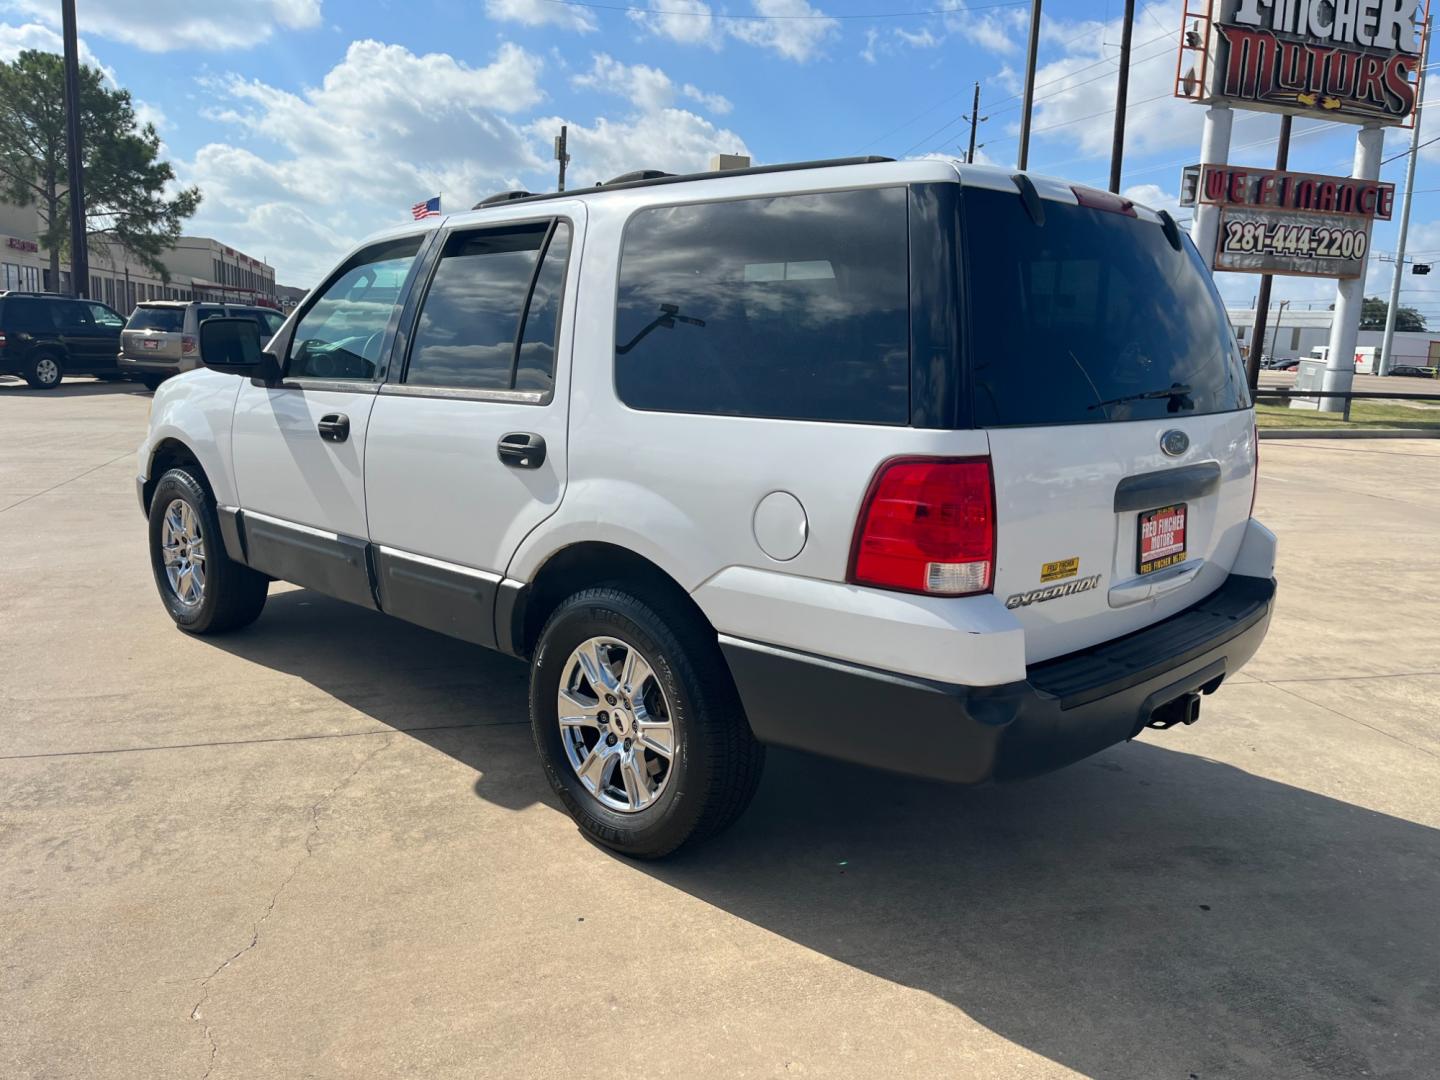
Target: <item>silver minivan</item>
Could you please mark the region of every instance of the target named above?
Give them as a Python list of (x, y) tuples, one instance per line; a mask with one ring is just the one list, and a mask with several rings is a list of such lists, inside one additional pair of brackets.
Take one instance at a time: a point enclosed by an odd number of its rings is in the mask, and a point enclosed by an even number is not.
[(200, 366), (199, 325), (210, 317), (251, 317), (260, 324), (262, 341), (273, 335), (284, 321), (284, 315), (278, 311), (264, 307), (201, 301), (152, 301), (139, 304), (132, 313), (123, 331), (118, 362), (118, 369), (137, 378), (152, 389), (165, 378)]

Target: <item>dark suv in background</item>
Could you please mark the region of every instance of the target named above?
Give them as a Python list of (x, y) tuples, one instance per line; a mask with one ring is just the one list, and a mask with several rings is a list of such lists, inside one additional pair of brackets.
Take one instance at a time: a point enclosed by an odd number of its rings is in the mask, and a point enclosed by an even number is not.
[(0, 293), (0, 373), (22, 376), (33, 389), (56, 388), (65, 375), (84, 374), (119, 378), (117, 359), (125, 319), (107, 305), (93, 300), (78, 300), (53, 294), (11, 291)]

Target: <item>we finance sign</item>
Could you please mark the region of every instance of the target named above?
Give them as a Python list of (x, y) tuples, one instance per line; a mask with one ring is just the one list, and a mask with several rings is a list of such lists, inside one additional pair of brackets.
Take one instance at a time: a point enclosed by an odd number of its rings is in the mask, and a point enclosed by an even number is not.
[[(1209, 100), (1227, 102), (1239, 107), (1324, 116), (1331, 119), (1402, 123), (1415, 108), (1416, 76), (1422, 49), (1422, 16), (1420, 0), (1215, 0), (1212, 33), (1203, 35), (1192, 25), (1182, 52), (1182, 62), (1208, 69)], [(1197, 43), (1208, 40), (1208, 57)]]

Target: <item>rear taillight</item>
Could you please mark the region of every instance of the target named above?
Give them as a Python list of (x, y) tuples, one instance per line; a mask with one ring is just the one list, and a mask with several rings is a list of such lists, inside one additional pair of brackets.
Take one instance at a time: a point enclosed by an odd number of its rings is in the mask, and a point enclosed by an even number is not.
[(193, 354), (197, 351), (198, 346), (196, 337), (189, 335), (183, 335), (181, 339), (181, 347), (183, 356)]
[(852, 549), (849, 581), (857, 584), (936, 595), (959, 596), (990, 592), (994, 574), (995, 528), (993, 481), (989, 458), (967, 459), (905, 458), (883, 464), (872, 483), (861, 510)]
[(1258, 423), (1252, 429), (1252, 438), (1254, 458), (1252, 472), (1252, 494), (1249, 516), (1253, 518), (1258, 486), (1259, 448)]

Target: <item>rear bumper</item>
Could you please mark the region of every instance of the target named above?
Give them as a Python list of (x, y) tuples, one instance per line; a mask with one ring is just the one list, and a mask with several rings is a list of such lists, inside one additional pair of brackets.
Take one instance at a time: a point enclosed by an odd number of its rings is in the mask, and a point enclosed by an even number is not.
[(1070, 655), (1030, 666), (1023, 681), (984, 687), (954, 685), (877, 670), (722, 635), (720, 640), (755, 735), (761, 740), (909, 774), (969, 784), (1034, 775), (1074, 762), (1139, 733), (1158, 707), (1196, 691), (1210, 693), (1252, 657), (1268, 629), (1276, 587), (1273, 579), (1232, 574), (1216, 592), (1191, 608), (1137, 632)]
[(193, 369), (199, 362), (191, 359), (161, 359), (139, 358), (122, 353), (117, 358), (117, 366), (120, 371), (141, 374), (174, 374)]

